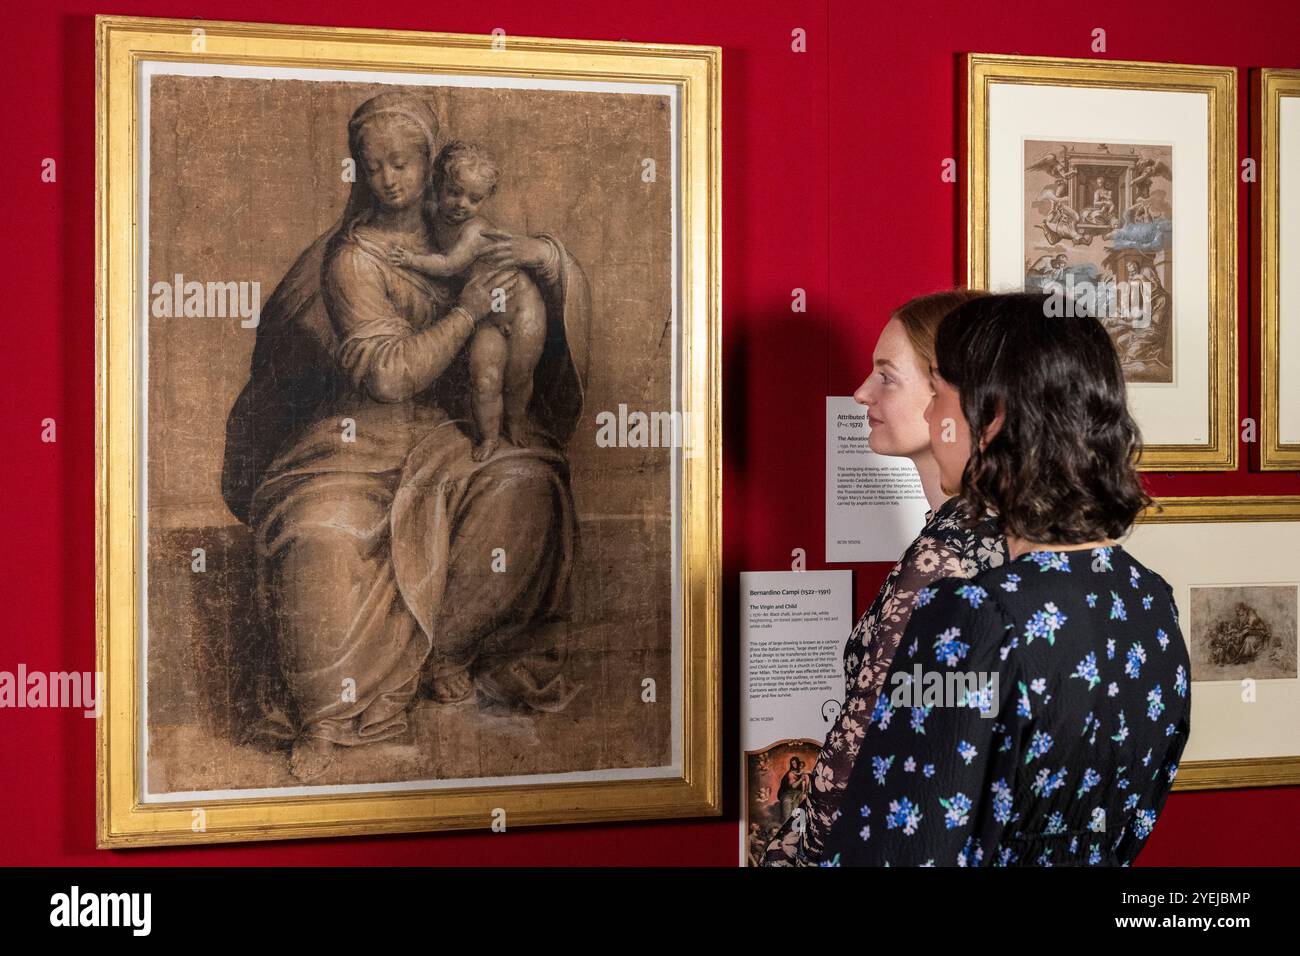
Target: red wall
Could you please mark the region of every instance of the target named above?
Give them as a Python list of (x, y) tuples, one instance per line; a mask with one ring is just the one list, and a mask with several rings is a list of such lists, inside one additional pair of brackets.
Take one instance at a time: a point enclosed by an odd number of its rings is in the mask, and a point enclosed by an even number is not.
[[(874, 341), (892, 305), (959, 280), (956, 231), (962, 186), (940, 182), (940, 162), (957, 153), (957, 63), (965, 50), (1088, 57), (1091, 30), (1107, 29), (1109, 57), (1227, 65), (1300, 67), (1300, 8), (1294, 1), (1134, 3), (1111, 0), (1049, 7), (1027, 0), (910, 3), (606, 2), (446, 4), (401, 0), (380, 4), (293, 0), (271, 4), (238, 0), (96, 4), (51, 0), (38, 5), (8, 4), (0, 14), (8, 201), (1, 238), (5, 340), (0, 352), (2, 473), (8, 546), (0, 550), (0, 597), (8, 619), (0, 632), (0, 669), (83, 670), (94, 668), (93, 301), (94, 237), (94, 12), (483, 33), (715, 44), (724, 48), (724, 388), (726, 636), (729, 673), (735, 673), (737, 572), (788, 567), (791, 548), (806, 548), (812, 568), (822, 567), (824, 395), (850, 393), (867, 369)], [(726, 766), (727, 816), (717, 820), (602, 826), (110, 853), (94, 850), (94, 726), (77, 712), (5, 710), (0, 722), (0, 864), (734, 864), (737, 845), (734, 759)], [(1294, 864), (1300, 861), (1300, 788), (1173, 794), (1142, 864)], [(1244, 466), (1236, 473), (1151, 475), (1149, 489), (1163, 495), (1300, 493), (1300, 473), (1249, 474)], [(1245, 356), (1251, 322), (1243, 188), (1241, 343)], [(857, 569), (859, 614), (888, 568), (869, 564)], [(808, 289), (809, 313), (792, 316), (788, 305), (792, 287)], [(1243, 154), (1252, 123), (1242, 75), (1240, 110)], [(44, 157), (58, 160), (58, 184), (39, 181)], [(40, 442), (40, 421), (57, 419), (58, 443)], [(807, 30), (808, 53), (789, 51), (794, 28)], [(1243, 410), (1254, 388), (1243, 357), (1240, 387)], [(736, 720), (728, 716), (727, 754), (736, 754)], [(727, 714), (737, 712), (735, 680), (728, 680)]]

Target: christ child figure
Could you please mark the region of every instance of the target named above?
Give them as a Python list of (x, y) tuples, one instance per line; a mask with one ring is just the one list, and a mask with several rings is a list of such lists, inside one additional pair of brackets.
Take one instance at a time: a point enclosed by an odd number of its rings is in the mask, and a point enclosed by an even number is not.
[[(490, 318), (478, 325), (469, 343), (472, 408), (478, 437), (470, 456), (477, 462), (489, 459), (504, 439), (521, 448), (529, 441), (528, 407), (533, 391), (533, 373), (541, 358), (546, 336), (546, 306), (534, 283), (519, 283), (509, 298), (494, 306)], [(436, 278), (462, 276), (467, 280), (493, 266), (478, 259), (491, 243), (492, 225), (478, 210), (495, 193), (501, 170), (488, 150), (476, 144), (454, 141), (441, 149), (434, 162), (432, 204), (429, 214), (439, 252), (420, 256), (400, 247), (389, 252), (391, 263)]]

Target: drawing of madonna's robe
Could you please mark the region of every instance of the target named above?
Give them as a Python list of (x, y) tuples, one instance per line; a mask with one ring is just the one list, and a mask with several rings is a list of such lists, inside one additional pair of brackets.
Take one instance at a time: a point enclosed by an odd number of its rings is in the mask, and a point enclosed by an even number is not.
[(576, 523), (564, 449), (581, 414), (591, 302), (584, 272), (557, 239), (542, 235), (551, 251), (546, 265), (529, 273), (546, 301), (548, 335), (529, 415), (541, 435), (537, 447), (504, 446), (486, 462), (472, 462), (465, 426), (470, 393), (463, 346), (473, 328), (467, 313), (453, 309), (459, 280), (431, 280), (389, 264), (362, 226), (325, 235), (304, 253), (268, 301), (258, 332), (250, 378), (229, 415), (222, 492), (231, 511), (253, 531), (256, 544), (259, 611), (275, 647), (293, 710), (282, 722), (286, 735), (317, 737), (348, 746), (405, 733), (422, 674), (469, 665), (480, 688), (505, 701), (544, 710), (563, 708), (576, 689), (563, 673), (562, 637), (576, 537)]

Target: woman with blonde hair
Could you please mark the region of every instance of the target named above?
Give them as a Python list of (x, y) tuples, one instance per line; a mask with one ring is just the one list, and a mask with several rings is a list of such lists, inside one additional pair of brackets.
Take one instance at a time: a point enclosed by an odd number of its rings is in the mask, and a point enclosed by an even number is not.
[(951, 311), (985, 293), (950, 289), (913, 299), (893, 311), (874, 348), (872, 373), (855, 392), (855, 399), (868, 408), (870, 448), (878, 454), (910, 458), (914, 463), (929, 505), (924, 526), (886, 578), (870, 608), (853, 629), (845, 648), (845, 700), (835, 725), (827, 735), (811, 777), (811, 789), (768, 846), (764, 866), (817, 865), (883, 685), (909, 617), (916, 594), (939, 579), (952, 576), (966, 578), (1006, 560), (1005, 540), (988, 520), (973, 523), (963, 502), (941, 488), (940, 474), (925, 416), (933, 395), (929, 377), (937, 328)]

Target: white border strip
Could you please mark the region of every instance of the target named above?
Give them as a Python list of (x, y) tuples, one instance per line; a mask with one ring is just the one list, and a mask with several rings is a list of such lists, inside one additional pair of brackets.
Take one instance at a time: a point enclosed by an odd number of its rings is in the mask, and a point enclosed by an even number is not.
[[(372, 793), (675, 777), (682, 773), (683, 654), (680, 526), (674, 521), (671, 548), (672, 574), (672, 763), (667, 767), (626, 768), (546, 774), (367, 784), (242, 789), (169, 793), (149, 793), (148, 666), (148, 384), (149, 274), (150, 90), (152, 77), (166, 75), (390, 84), (408, 86), (546, 90), (667, 96), (670, 103), (671, 170), (673, 190), (672, 248), (672, 309), (671, 326), (673, 346), (671, 396), (675, 411), (682, 411), (680, 361), (678, 340), (681, 333), (680, 234), (683, 198), (680, 173), (680, 91), (674, 84), (562, 80), (533, 77), (501, 77), (185, 62), (142, 61), (138, 73), (141, 110), (137, 146), (140, 157), (139, 210), (140, 273), (138, 277), (140, 348), (137, 358), (141, 391), (137, 397), (137, 433), (142, 437), (137, 453), (139, 536), (138, 566), (140, 622), (140, 730), (141, 802), (154, 804), (257, 797)], [(677, 515), (684, 472), (682, 448), (672, 450), (671, 508)]]

